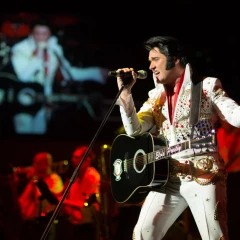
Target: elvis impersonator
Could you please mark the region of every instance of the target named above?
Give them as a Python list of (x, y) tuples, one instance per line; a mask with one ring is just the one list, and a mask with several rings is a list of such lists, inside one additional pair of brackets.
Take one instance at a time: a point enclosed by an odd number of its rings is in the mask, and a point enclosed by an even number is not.
[[(191, 107), (193, 100), (192, 88), (194, 72), (180, 43), (176, 38), (168, 36), (155, 36), (145, 42), (145, 47), (148, 52), (149, 68), (153, 74), (155, 88), (149, 91), (148, 98), (137, 113), (134, 103), (131, 90), (138, 76), (133, 68), (119, 68), (116, 72), (118, 88), (124, 87), (116, 103), (119, 107), (122, 120), (126, 135), (134, 138), (148, 132), (157, 137), (164, 139), (171, 154), (169, 161), (169, 176), (165, 186), (151, 189), (144, 200), (138, 219), (133, 231), (133, 239), (140, 240), (161, 240), (171, 226), (185, 209), (189, 206), (201, 236), (203, 240), (228, 240), (226, 181), (227, 177), (223, 159), (220, 157), (217, 144), (211, 147), (189, 148), (185, 150), (175, 152), (173, 147), (179, 144), (206, 136), (216, 130), (219, 117), (236, 127), (240, 128), (240, 106), (224, 92), (220, 79), (213, 77), (202, 77), (200, 83), (202, 84), (199, 102), (195, 109), (199, 109), (199, 115), (195, 124), (190, 124)], [(126, 85), (126, 74), (131, 75)]]

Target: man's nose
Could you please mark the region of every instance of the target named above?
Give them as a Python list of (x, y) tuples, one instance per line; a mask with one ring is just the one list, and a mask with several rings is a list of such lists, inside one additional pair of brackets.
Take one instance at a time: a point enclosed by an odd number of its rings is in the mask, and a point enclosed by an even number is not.
[(154, 70), (155, 68), (155, 66), (151, 63), (150, 62), (149, 68), (150, 70)]

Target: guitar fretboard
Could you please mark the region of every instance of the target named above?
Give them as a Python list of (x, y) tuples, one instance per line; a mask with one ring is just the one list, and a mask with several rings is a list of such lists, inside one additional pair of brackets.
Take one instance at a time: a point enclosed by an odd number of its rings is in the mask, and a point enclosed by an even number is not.
[(186, 141), (173, 146), (168, 147), (164, 147), (158, 150), (147, 154), (147, 163), (152, 163), (162, 159), (170, 157), (172, 155), (182, 151), (190, 148), (191, 144), (191, 142), (190, 141)]

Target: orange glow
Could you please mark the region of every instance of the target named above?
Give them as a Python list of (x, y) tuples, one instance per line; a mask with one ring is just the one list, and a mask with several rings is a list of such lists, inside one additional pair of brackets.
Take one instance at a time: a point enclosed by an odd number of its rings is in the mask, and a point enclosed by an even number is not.
[(221, 126), (217, 132), (217, 138), (221, 155), (225, 162), (225, 165), (228, 172), (236, 172), (240, 171), (240, 129), (234, 127), (223, 121), (222, 120), (221, 125)]

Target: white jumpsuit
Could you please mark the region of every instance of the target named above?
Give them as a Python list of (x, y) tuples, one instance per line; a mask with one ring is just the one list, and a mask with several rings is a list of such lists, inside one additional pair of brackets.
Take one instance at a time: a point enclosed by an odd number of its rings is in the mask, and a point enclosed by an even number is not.
[[(227, 173), (224, 167), (224, 162), (219, 155), (217, 146), (211, 148), (191, 149), (172, 154), (170, 161), (171, 170), (167, 184), (158, 190), (149, 192), (144, 202), (136, 225), (133, 232), (133, 239), (138, 240), (157, 240), (162, 239), (170, 227), (185, 209), (189, 206), (197, 225), (198, 229), (203, 240), (228, 240), (226, 183)], [(130, 136), (137, 136), (152, 129), (158, 129), (152, 134), (164, 136), (169, 147), (185, 141), (190, 138), (191, 130), (189, 120), (191, 101), (191, 85), (190, 66), (188, 63), (185, 70), (184, 79), (178, 97), (172, 123), (170, 122), (166, 94), (164, 86), (155, 82), (156, 87), (149, 92), (149, 97), (137, 113), (131, 94), (127, 100), (126, 109), (119, 98), (117, 102), (120, 108), (121, 116), (126, 133)], [(240, 127), (240, 107), (235, 101), (228, 97), (223, 89), (219, 79), (210, 77), (206, 77), (203, 81), (203, 90), (201, 100), (200, 116), (194, 132), (193, 139), (199, 136), (206, 136), (216, 128), (219, 117), (236, 127)], [(190, 165), (189, 170), (183, 172), (178, 169)]]

